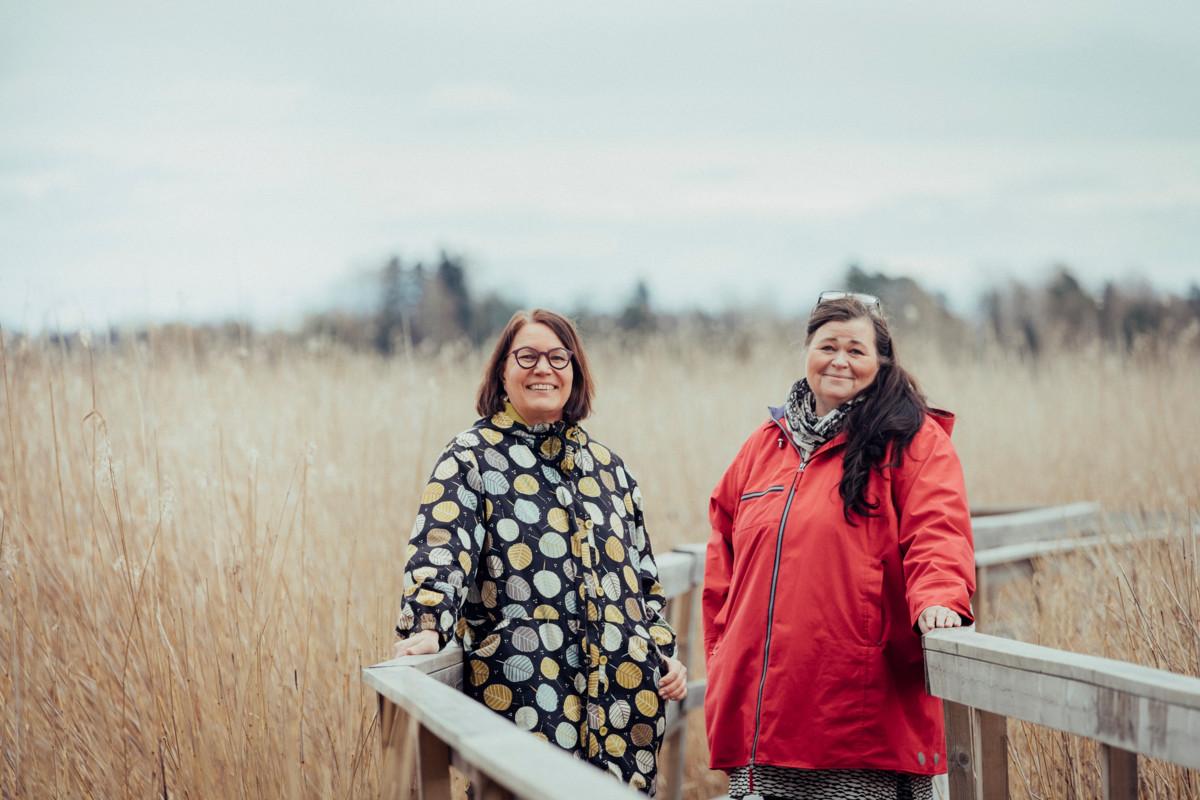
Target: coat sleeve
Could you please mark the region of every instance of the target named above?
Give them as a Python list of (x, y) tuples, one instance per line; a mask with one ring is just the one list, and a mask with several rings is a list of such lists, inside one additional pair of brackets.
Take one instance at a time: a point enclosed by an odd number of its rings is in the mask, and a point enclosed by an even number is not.
[(663, 614), (665, 598), (650, 540), (645, 528), (642, 495), (636, 481), (626, 467), (626, 473), (630, 481), (630, 492), (633, 509), (634, 530), (632, 543), (637, 555), (636, 565), (642, 593), (648, 615), (647, 627), (662, 656), (674, 657), (676, 650), (676, 633)]
[(915, 627), (920, 613), (932, 604), (954, 609), (968, 624), (974, 620), (970, 600), (975, 588), (974, 546), (962, 467), (948, 435), (934, 420), (928, 419), (913, 440), (895, 474), (895, 499), (899, 525), (899, 546), (903, 560), (910, 625)]
[(709, 515), (711, 532), (706, 551), (704, 585), (702, 595), (703, 627), (706, 663), (724, 633), (727, 611), (726, 607), (732, 575), (733, 561), (732, 531), (734, 518), (745, 481), (743, 465), (749, 442), (746, 443), (725, 472), (710, 497)]
[(437, 631), (440, 647), (444, 647), (454, 634), (463, 602), (470, 586), (474, 583), (485, 535), (480, 473), (471, 450), (452, 443), (440, 456), (429, 481), (422, 493), (419, 510), (408, 543), (403, 598), (396, 633), (405, 637), (423, 630)]

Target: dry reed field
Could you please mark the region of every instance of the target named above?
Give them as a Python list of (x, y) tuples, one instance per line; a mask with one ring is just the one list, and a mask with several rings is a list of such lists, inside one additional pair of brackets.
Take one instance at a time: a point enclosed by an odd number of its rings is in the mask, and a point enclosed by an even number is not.
[[(402, 555), (419, 494), (441, 446), (470, 422), (482, 354), (462, 351), (392, 359), (262, 340), (223, 346), (165, 332), (144, 342), (94, 349), (3, 339), (0, 443), (0, 797), (376, 797), (380, 786), (374, 699), (360, 681), (360, 668), (387, 657), (401, 587)], [(958, 412), (956, 437), (973, 505), (1042, 504), (1092, 499), (1110, 510), (1171, 512), (1175, 535), (1157, 544), (1059, 558), (1005, 594), (996, 619), (1021, 639), (1200, 675), (1200, 588), (1191, 523), (1200, 504), (1200, 367), (1194, 348), (1140, 353), (1061, 352), (1031, 363), (999, 353), (950, 359), (931, 346), (899, 341), (900, 352), (936, 404)], [(796, 338), (763, 330), (734, 347), (663, 336), (630, 350), (599, 340), (591, 348), (600, 395), (588, 430), (618, 451), (635, 472), (646, 496), (649, 529), (657, 550), (707, 538), (707, 494), (745, 436), (783, 396), (802, 366)], [(1011, 786), (1020, 797), (1096, 797), (1098, 764), (1087, 743), (1013, 723)], [(1143, 761), (1143, 797), (1200, 795), (1197, 774)], [(705, 767), (702, 730), (696, 719), (687, 794), (708, 798), (725, 788)]]

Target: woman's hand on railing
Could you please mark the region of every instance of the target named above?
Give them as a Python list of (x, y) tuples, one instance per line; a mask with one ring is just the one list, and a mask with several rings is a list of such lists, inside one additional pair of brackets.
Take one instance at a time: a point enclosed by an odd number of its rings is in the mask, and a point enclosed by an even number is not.
[(658, 692), (660, 696), (667, 700), (681, 700), (687, 695), (687, 671), (683, 663), (676, 659), (669, 657), (663, 657), (663, 663), (667, 666), (667, 671), (660, 682)]
[(936, 628), (960, 627), (963, 623), (959, 614), (952, 610), (942, 606), (934, 605), (924, 609), (918, 617), (918, 626), (921, 634), (923, 635)]
[(439, 651), (438, 634), (432, 630), (423, 630), (404, 639), (398, 641), (394, 644), (393, 659), (411, 655), (433, 654)]

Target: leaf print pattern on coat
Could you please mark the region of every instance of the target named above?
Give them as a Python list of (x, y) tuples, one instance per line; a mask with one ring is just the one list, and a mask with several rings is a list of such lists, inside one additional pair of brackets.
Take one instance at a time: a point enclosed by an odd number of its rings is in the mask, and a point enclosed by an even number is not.
[(464, 646), (464, 692), (524, 729), (604, 769), (635, 788), (654, 794), (658, 750), (665, 727), (664, 706), (657, 694), (661, 657), (674, 655), (675, 635), (662, 616), (663, 596), (644, 523), (640, 490), (620, 459), (577, 427), (560, 423), (528, 427), (509, 408), (459, 434), (442, 453), (426, 486), (407, 550), (406, 589), (397, 632), (405, 636), (419, 630), (435, 630), (442, 646), (454, 635)]

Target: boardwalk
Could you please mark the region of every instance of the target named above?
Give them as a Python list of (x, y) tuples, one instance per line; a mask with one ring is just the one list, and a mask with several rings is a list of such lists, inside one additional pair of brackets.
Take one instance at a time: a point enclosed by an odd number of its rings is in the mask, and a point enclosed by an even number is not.
[[(1137, 798), (1137, 753), (1200, 770), (1200, 679), (1111, 660), (1086, 656), (981, 633), (973, 627), (933, 632), (925, 637), (927, 689), (946, 701), (948, 766), (951, 799), (1008, 797), (1007, 718), (1024, 720), (1102, 742), (1105, 797)], [(569, 785), (571, 797), (606, 799), (643, 797), (551, 745), (536, 740), (457, 691), (462, 679), (461, 651), (453, 647), (437, 654), (388, 661), (365, 670), (364, 678), (378, 692), (386, 797), (449, 798), (451, 764), (470, 780), (475, 798), (559, 800)], [(1033, 560), (1051, 553), (1129, 542), (1135, 534), (1101, 535), (1099, 510), (1092, 503), (1057, 507), (975, 512), (979, 589), (976, 602), (980, 625), (986, 630), (987, 606), (1003, 583), (1030, 574)], [(661, 579), (680, 640), (679, 657), (687, 662), (698, 633), (696, 607), (702, 578), (704, 546), (696, 543), (659, 556)], [(704, 680), (690, 682), (688, 699), (669, 706), (667, 740), (672, 742), (670, 761), (662, 766), (671, 800), (681, 797), (686, 750), (683, 735), (689, 713), (703, 706)]]

